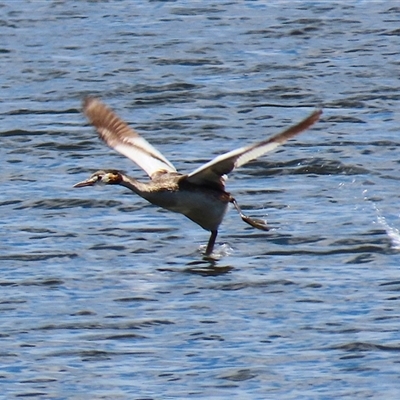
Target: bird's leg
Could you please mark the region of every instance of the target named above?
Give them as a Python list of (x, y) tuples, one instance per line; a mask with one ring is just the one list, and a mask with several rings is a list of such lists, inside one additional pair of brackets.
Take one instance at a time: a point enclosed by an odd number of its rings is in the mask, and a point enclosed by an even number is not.
[(216, 239), (218, 232), (217, 230), (213, 230), (212, 232), (211, 230), (211, 235), (209, 239), (205, 253), (205, 256), (210, 256), (213, 250)]
[(234, 198), (231, 198), (230, 202), (232, 203), (238, 212), (243, 221), (255, 228), (266, 231), (270, 230), (269, 229), (265, 220), (255, 219), (249, 217), (244, 214), (238, 204)]

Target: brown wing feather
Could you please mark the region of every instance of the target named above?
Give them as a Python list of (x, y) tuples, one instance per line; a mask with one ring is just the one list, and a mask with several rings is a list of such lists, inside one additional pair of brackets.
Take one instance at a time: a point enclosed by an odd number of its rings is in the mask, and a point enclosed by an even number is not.
[(237, 149), (221, 155), (215, 158), (209, 162), (203, 165), (188, 175), (186, 179), (190, 182), (201, 185), (208, 185), (224, 189), (224, 181), (223, 176), (231, 172), (233, 169), (245, 164), (250, 161), (257, 158), (266, 153), (273, 150), (280, 145), (284, 143), (291, 138), (302, 132), (317, 122), (323, 110), (316, 110), (311, 114), (299, 123), (264, 141), (248, 146)]
[(122, 120), (109, 108), (97, 99), (88, 96), (83, 103), (83, 109), (85, 114), (89, 120), (96, 128), (100, 138), (109, 146), (129, 158), (147, 173), (150, 177), (160, 171), (176, 172), (175, 167), (157, 150)]

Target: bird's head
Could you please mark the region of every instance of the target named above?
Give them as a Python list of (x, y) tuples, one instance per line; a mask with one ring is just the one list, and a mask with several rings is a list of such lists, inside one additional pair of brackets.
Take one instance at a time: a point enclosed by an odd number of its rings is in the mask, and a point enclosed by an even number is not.
[(119, 184), (122, 180), (122, 175), (119, 171), (113, 170), (101, 170), (92, 174), (87, 180), (77, 183), (72, 187), (80, 187), (93, 186), (97, 184)]

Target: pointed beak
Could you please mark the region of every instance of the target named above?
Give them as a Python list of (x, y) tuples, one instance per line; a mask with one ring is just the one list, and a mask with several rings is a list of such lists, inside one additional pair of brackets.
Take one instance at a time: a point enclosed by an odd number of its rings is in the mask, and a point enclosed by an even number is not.
[(72, 186), (75, 188), (90, 186), (92, 186), (97, 182), (98, 178), (97, 177), (93, 177), (78, 183)]

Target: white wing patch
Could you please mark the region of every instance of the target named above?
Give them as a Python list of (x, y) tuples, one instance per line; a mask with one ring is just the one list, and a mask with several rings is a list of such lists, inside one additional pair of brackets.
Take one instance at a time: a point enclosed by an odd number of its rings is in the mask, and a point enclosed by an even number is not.
[(305, 130), (318, 121), (322, 111), (317, 109), (308, 117), (299, 123), (272, 137), (256, 144), (240, 148), (221, 155), (201, 166), (187, 176), (186, 180), (197, 185), (205, 184), (224, 189), (224, 180), (222, 176), (229, 173), (235, 168), (239, 167), (261, 156), (266, 153), (275, 149), (280, 145), (284, 143), (291, 138)]
[(84, 111), (90, 122), (94, 125), (98, 132), (100, 138), (109, 146), (130, 159), (146, 172), (150, 177), (158, 171), (176, 172), (175, 168), (161, 153), (117, 116), (114, 112), (97, 99), (93, 98), (87, 98), (84, 102)]

